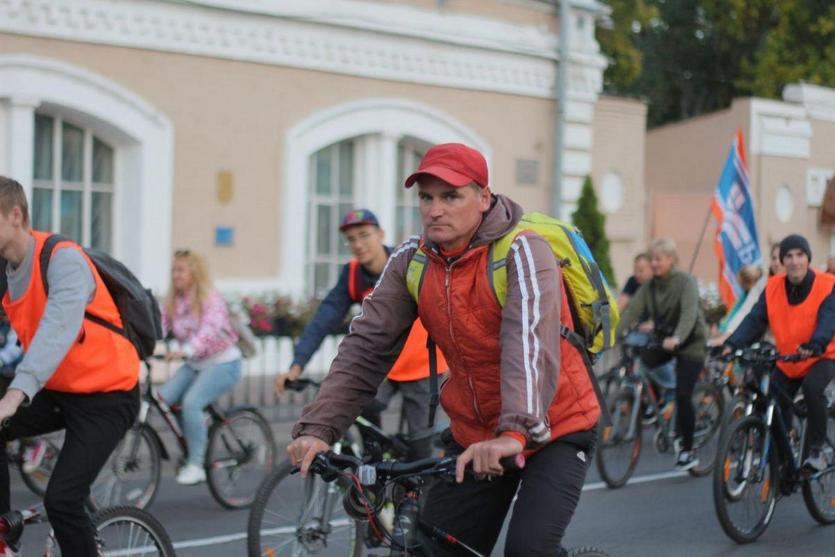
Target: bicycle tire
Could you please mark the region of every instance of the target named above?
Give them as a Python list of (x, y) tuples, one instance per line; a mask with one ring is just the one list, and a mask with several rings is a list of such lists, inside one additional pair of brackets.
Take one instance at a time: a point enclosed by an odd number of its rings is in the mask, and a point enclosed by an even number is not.
[(591, 546), (584, 546), (582, 547), (574, 548), (568, 551), (568, 557), (609, 557), (607, 553), (601, 549)]
[[(133, 543), (145, 543), (144, 547), (150, 547), (157, 553), (149, 553), (143, 552), (142, 555), (165, 557), (176, 557), (176, 553), (169, 535), (160, 522), (152, 515), (146, 511), (133, 506), (117, 506), (104, 509), (96, 513), (93, 518), (93, 522), (96, 528), (99, 542), (103, 544), (103, 556), (106, 557), (111, 554), (123, 555), (128, 554), (130, 549), (139, 549)], [(128, 529), (128, 539), (125, 543), (131, 543), (129, 547), (117, 547), (117, 541), (122, 538), (121, 533), (124, 528)], [(137, 532), (144, 531), (144, 536)]]
[[(280, 549), (290, 549), (304, 553), (290, 552), (294, 555), (315, 555), (323, 557), (361, 557), (364, 552), (363, 530), (362, 523), (353, 521), (344, 513), (341, 494), (345, 482), (338, 480), (327, 484), (318, 476), (311, 474), (303, 481), (299, 475), (290, 475), (294, 467), (288, 459), (276, 466), (259, 488), (249, 514), (247, 530), (248, 557), (260, 557), (284, 554), (273, 548), (277, 542)], [(339, 496), (338, 500), (329, 501), (330, 507), (335, 514), (328, 519), (328, 528), (322, 529), (322, 516), (310, 516), (325, 506), (324, 494)], [(298, 506), (290, 504), (291, 500), (301, 500), (301, 513)], [(334, 487), (339, 491), (327, 492)], [(288, 517), (281, 521), (284, 512)]]
[[(223, 421), (213, 424), (210, 430), (205, 464), (208, 487), (213, 498), (223, 507), (229, 509), (247, 508), (252, 505), (258, 487), (269, 474), (273, 467), (276, 451), (275, 443), (270, 426), (259, 412), (248, 409), (238, 409), (229, 413)], [(240, 432), (235, 429), (247, 426), (247, 432), (255, 432), (259, 439), (244, 439)]]
[[(802, 486), (804, 502), (811, 516), (821, 524), (826, 525), (835, 523), (835, 468), (835, 419), (835, 402), (830, 402), (827, 423), (827, 443), (824, 448), (824, 454), (828, 461), (828, 471), (815, 479), (805, 481)], [(821, 500), (817, 499), (816, 487), (820, 487)]]
[[(759, 416), (748, 416), (733, 424), (722, 441), (717, 457), (717, 464), (714, 468), (713, 483), (714, 508), (722, 529), (731, 539), (740, 544), (753, 542), (766, 530), (773, 516), (776, 505), (779, 480), (777, 474), (778, 468), (772, 452), (764, 468), (768, 474), (768, 478), (758, 482), (761, 500), (765, 497), (763, 509), (756, 521), (749, 526), (740, 526), (731, 515), (730, 505), (742, 500), (749, 488), (755, 485), (746, 478), (737, 478), (735, 474), (741, 464), (753, 468), (760, 462), (755, 459), (753, 451), (760, 450), (759, 458), (762, 459), (761, 449), (769, 432)], [(750, 449), (752, 453), (749, 460), (747, 455), (743, 460), (732, 453), (738, 448), (740, 443), (744, 453)], [(737, 485), (730, 484), (732, 478)], [(750, 470), (745, 476), (750, 476)], [(750, 435), (755, 432), (753, 439)]]
[[(638, 403), (635, 391), (631, 389), (624, 389), (610, 402), (610, 413), (613, 423), (611, 428), (601, 429), (595, 458), (599, 474), (608, 487), (615, 489), (625, 485), (633, 473), (639, 459), (642, 445), (642, 422), (639, 409), (637, 416), (633, 411), (634, 405)], [(612, 457), (614, 449), (618, 450), (618, 456), (622, 453), (628, 453), (628, 462), (621, 472), (616, 470), (612, 462)], [(631, 439), (622, 439), (621, 436), (629, 431), (630, 427), (634, 427), (634, 433)]]
[(63, 433), (60, 433), (60, 437), (53, 434), (48, 434), (39, 438), (46, 440), (48, 445), (46, 453), (37, 469), (32, 472), (26, 472), (23, 468), (22, 461), (19, 470), (23, 482), (31, 492), (41, 498), (45, 495), (47, 486), (62, 446), (63, 440)]
[(694, 477), (706, 476), (712, 472), (718, 451), (719, 441), (719, 433), (724, 415), (724, 397), (718, 387), (711, 383), (700, 383), (694, 388), (693, 400), (698, 402), (694, 405), (696, 421), (695, 425), (694, 448), (697, 452), (700, 464), (689, 470), (689, 474)]
[[(157, 494), (161, 477), (161, 450), (156, 437), (148, 424), (141, 424), (130, 429), (114, 450), (91, 488), (91, 500), (97, 508), (106, 508), (116, 506), (130, 506), (142, 509), (149, 507)], [(128, 475), (146, 469), (148, 472), (137, 479)]]

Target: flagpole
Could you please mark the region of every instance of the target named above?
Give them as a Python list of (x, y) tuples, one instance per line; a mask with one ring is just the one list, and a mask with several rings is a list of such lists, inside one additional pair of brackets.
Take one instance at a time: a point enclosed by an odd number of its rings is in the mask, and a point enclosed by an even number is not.
[(698, 242), (690, 263), (688, 270), (688, 274), (692, 274), (696, 261), (698, 254), (700, 250), (707, 227), (709, 223), (712, 212), (711, 206), (709, 204), (708, 209), (699, 238)]

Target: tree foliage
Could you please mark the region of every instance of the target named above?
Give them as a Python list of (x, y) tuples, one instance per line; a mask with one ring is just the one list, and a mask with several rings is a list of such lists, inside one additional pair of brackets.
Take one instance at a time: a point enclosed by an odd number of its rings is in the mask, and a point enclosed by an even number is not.
[(609, 242), (605, 230), (605, 216), (598, 208), (598, 203), (592, 182), (591, 177), (587, 176), (584, 182), (576, 210), (572, 214), (572, 222), (581, 232), (601, 270), (606, 277), (610, 284), (614, 284), (614, 277), (609, 250)]
[(735, 97), (754, 95), (778, 99), (785, 84), (801, 81), (831, 86), (835, 85), (835, 2), (823, 0), (607, 0), (612, 9), (612, 29), (598, 28), (597, 36), (603, 51), (618, 68), (607, 68), (604, 84), (608, 92), (645, 97), (649, 102), (649, 126), (655, 126), (727, 107)]

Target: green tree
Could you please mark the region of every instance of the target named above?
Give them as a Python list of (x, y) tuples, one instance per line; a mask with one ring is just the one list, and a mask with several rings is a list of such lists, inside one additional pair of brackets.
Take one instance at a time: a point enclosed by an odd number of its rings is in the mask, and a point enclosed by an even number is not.
[(598, 208), (598, 203), (590, 175), (587, 176), (583, 185), (577, 208), (572, 215), (572, 222), (581, 232), (601, 270), (611, 284), (615, 284), (613, 271), (609, 251), (609, 242), (605, 232), (605, 216)]
[(657, 10), (654, 6), (650, 6), (646, 0), (609, 0), (612, 10), (609, 23), (596, 27), (596, 37), (603, 51), (612, 60), (604, 73), (604, 88), (610, 92), (627, 93), (634, 82), (640, 76), (642, 68), (642, 54), (636, 45), (633, 36), (657, 16)]

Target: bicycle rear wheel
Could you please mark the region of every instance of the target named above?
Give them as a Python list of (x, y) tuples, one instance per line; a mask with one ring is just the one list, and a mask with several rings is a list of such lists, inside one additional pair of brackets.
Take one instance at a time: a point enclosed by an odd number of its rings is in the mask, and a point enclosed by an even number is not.
[(214, 424), (210, 430), (206, 461), (207, 482), (211, 494), (221, 506), (231, 509), (246, 508), (253, 503), (258, 486), (263, 482), (273, 467), (276, 449), (270, 426), (260, 414), (253, 410), (244, 409), (232, 411), (222, 422)]
[(699, 457), (699, 465), (689, 470), (690, 476), (699, 477), (708, 475), (713, 469), (719, 445), (719, 432), (724, 414), (724, 398), (718, 387), (711, 383), (701, 383), (696, 386), (692, 397), (695, 413), (695, 425), (693, 447)]
[(732, 425), (725, 436), (719, 449), (717, 464), (714, 469), (713, 482), (714, 505), (720, 525), (726, 534), (737, 543), (749, 543), (755, 541), (766, 529), (773, 515), (777, 499), (779, 478), (775, 461), (770, 455), (763, 454), (769, 432), (759, 416), (749, 416)]
[(364, 547), (361, 525), (350, 518), (343, 509), (342, 498), (348, 482), (339, 479), (329, 483), (324, 482), (319, 476), (312, 474), (303, 480), (298, 474), (290, 475), (294, 467), (289, 461), (284, 461), (273, 470), (259, 489), (249, 515), (247, 535), (248, 557), (274, 557), (288, 555), (299, 557), (313, 555), (325, 557), (358, 557), (363, 555)]
[(143, 509), (148, 507), (156, 495), (160, 481), (161, 465), (161, 455), (157, 440), (149, 426), (143, 424), (131, 428), (114, 450), (91, 488), (91, 499), (98, 509), (121, 505), (128, 505)]
[(610, 405), (610, 412), (612, 419), (612, 426), (601, 430), (596, 453), (596, 461), (599, 473), (606, 484), (611, 488), (619, 488), (626, 484), (633, 473), (639, 459), (642, 442), (642, 423), (639, 415), (640, 409), (635, 392), (629, 388), (620, 392), (613, 400)]
[(814, 475), (803, 484), (802, 491), (805, 504), (812, 517), (821, 524), (830, 524), (835, 523), (835, 400), (830, 403), (827, 424), (827, 439), (822, 450), (827, 467), (823, 472)]

